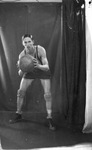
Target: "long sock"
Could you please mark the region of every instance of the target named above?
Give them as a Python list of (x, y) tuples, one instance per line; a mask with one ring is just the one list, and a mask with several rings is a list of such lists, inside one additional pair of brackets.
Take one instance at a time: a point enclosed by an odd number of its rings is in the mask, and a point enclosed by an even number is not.
[(48, 109), (47, 110), (47, 114), (48, 114), (47, 118), (52, 118), (52, 110)]
[(50, 93), (46, 93), (48, 94), (44, 94), (45, 102), (46, 100), (46, 104), (47, 116), (48, 114), (47, 118), (51, 118), (52, 116), (52, 98)]
[(21, 111), (23, 104), (23, 98), (17, 97), (17, 109), (16, 113), (21, 114), (22, 114), (22, 111)]

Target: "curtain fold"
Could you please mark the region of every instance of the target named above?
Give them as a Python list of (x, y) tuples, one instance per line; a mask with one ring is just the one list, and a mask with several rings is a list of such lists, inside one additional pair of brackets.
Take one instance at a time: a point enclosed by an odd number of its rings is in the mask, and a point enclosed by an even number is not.
[(63, 110), (68, 123), (78, 125), (83, 125), (84, 121), (85, 103), (85, 91), (86, 71), (86, 67), (85, 41), (85, 11), (81, 9), (81, 5), (77, 5), (77, 2), (73, 0), (67, 1), (68, 0), (64, 0), (63, 3), (63, 42), (62, 61), (62, 96), (64, 109)]
[(85, 27), (86, 33), (86, 75), (87, 73), (86, 77), (87, 75), (86, 80), (86, 99), (85, 114), (85, 121), (83, 129), (83, 133), (91, 133), (92, 131), (92, 24), (91, 20), (92, 12), (92, 5), (88, 5), (90, 4), (86, 1), (86, 29)]

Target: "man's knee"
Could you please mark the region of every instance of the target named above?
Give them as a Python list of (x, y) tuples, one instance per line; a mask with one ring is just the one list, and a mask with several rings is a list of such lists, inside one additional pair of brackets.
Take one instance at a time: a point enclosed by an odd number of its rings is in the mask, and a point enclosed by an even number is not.
[(19, 89), (17, 92), (17, 97), (24, 98), (25, 96), (25, 91)]
[(51, 101), (52, 97), (50, 91), (49, 93), (45, 93), (44, 95), (44, 99), (47, 101)]

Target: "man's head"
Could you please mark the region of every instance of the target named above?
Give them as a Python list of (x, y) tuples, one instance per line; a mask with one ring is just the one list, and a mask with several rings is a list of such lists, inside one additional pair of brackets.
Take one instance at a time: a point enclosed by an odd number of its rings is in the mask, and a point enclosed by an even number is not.
[(33, 46), (34, 42), (33, 36), (29, 34), (26, 34), (22, 36), (22, 43), (25, 48), (28, 48)]

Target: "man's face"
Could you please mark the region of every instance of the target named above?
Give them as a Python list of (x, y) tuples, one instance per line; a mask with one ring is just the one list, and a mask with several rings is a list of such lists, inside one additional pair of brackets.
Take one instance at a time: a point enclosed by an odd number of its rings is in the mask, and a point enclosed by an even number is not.
[(32, 49), (34, 43), (31, 39), (30, 37), (27, 37), (23, 39), (23, 45), (25, 48), (29, 50)]

